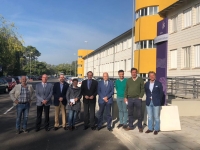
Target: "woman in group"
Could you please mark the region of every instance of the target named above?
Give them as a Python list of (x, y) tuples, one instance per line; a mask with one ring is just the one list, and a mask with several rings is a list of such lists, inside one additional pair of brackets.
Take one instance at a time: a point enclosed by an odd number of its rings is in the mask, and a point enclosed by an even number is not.
[(66, 107), (67, 107), (69, 115), (68, 116), (68, 125), (69, 125), (68, 129), (72, 131), (78, 128), (75, 127), (75, 122), (78, 111), (82, 110), (81, 109), (81, 104), (80, 100), (82, 96), (81, 93), (81, 88), (77, 86), (78, 84), (78, 79), (73, 79), (72, 82), (72, 84), (68, 89), (66, 96), (68, 104)]

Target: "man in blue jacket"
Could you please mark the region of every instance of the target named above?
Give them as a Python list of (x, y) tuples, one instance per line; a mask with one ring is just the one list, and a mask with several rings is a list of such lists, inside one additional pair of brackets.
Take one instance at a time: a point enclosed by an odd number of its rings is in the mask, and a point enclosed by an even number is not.
[(99, 97), (98, 101), (100, 109), (99, 111), (99, 115), (98, 126), (97, 130), (99, 131), (101, 129), (103, 116), (104, 109), (106, 108), (107, 116), (107, 127), (109, 131), (112, 131), (111, 123), (112, 123), (111, 109), (113, 101), (114, 87), (114, 82), (109, 80), (109, 76), (107, 72), (104, 73), (103, 74), (103, 80), (99, 82), (98, 87), (98, 93)]
[(163, 88), (162, 83), (156, 80), (156, 73), (152, 71), (150, 71), (149, 74), (149, 78), (150, 80), (145, 84), (146, 100), (146, 106), (148, 117), (148, 130), (144, 133), (150, 133), (154, 131), (154, 135), (157, 135), (160, 130), (160, 108), (162, 100), (163, 94)]

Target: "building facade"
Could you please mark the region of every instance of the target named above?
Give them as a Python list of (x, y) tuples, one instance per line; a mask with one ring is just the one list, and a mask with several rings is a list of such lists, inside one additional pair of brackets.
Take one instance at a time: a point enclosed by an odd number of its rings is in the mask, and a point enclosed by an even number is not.
[(77, 54), (78, 58), (77, 63), (77, 73), (79, 78), (83, 78), (84, 76), (84, 61), (83, 57), (84, 57), (88, 55), (92, 52), (93, 52), (93, 50), (79, 49)]
[(149, 71), (156, 71), (156, 47), (154, 43), (154, 39), (157, 35), (157, 22), (158, 22), (163, 19), (158, 13), (160, 11), (179, 0), (136, 0), (135, 9), (136, 16), (135, 27), (135, 39), (136, 49), (134, 52), (134, 67), (136, 67), (141, 75), (141, 76), (145, 77)]
[(132, 29), (131, 29), (126, 32), (122, 34), (105, 44), (94, 51), (87, 56), (84, 57), (84, 74), (86, 75), (87, 70), (88, 71), (92, 71), (93, 72), (95, 77), (99, 77), (102, 76), (103, 72), (108, 72), (109, 76), (112, 77), (118, 77), (118, 71), (122, 69), (123, 70), (125, 71), (125, 76), (128, 77), (130, 76), (130, 71), (134, 61), (131, 59), (134, 59), (134, 56), (130, 55), (132, 54)]
[(160, 15), (165, 17), (168, 18), (168, 52), (167, 57), (168, 55), (167, 64), (167, 76), (183, 76), (196, 75), (200, 75), (200, 0), (193, 0), (191, 1), (187, 0), (183, 0), (177, 2), (160, 12)]

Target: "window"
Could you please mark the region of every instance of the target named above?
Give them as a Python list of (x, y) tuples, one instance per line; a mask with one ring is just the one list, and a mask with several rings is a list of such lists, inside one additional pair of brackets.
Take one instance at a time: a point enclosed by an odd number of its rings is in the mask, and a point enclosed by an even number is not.
[(190, 27), (192, 24), (192, 9), (191, 8), (184, 11), (184, 24), (183, 22), (184, 28)]
[(136, 48), (138, 49), (142, 49), (155, 48), (156, 46), (153, 42), (153, 40), (144, 40), (146, 41), (141, 41), (136, 43)]
[(131, 69), (131, 59), (129, 59), (125, 62), (127, 62), (126, 69), (126, 71), (130, 71)]
[(200, 23), (200, 4), (196, 5), (196, 24), (199, 23)]
[(82, 67), (82, 65), (78, 65), (78, 67)]
[(184, 62), (184, 68), (190, 68), (190, 47), (185, 47), (184, 49), (183, 47), (184, 54), (184, 58), (183, 56), (184, 60), (183, 58)]
[(82, 56), (78, 56), (78, 58), (82, 58)]
[(156, 6), (151, 6), (153, 7), (148, 7), (141, 9), (136, 12), (136, 19), (137, 19), (143, 16), (153, 15), (158, 13), (158, 7)]
[(78, 76), (82, 76), (82, 74), (78, 74)]
[(175, 16), (171, 19), (171, 23), (172, 27), (171, 25), (171, 31), (172, 33), (177, 31), (178, 17), (179, 16)]
[(195, 53), (195, 67), (200, 67), (200, 45), (196, 45), (195, 47), (194, 45)]
[(170, 68), (172, 69), (177, 68), (177, 50), (171, 50), (170, 53)]

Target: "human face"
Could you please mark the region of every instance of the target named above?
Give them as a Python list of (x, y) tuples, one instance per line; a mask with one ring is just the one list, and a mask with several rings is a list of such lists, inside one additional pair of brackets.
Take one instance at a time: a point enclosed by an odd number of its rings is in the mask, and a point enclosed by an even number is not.
[(135, 70), (134, 69), (131, 73), (132, 78), (136, 78), (137, 76), (137, 71)]
[(104, 73), (103, 76), (103, 80), (106, 81), (107, 81), (109, 77), (108, 73)]
[(73, 81), (73, 83), (72, 83), (74, 87), (77, 87), (78, 83), (77, 81)]
[(124, 72), (119, 72), (118, 74), (120, 79), (124, 79)]
[(59, 79), (62, 84), (65, 80), (65, 79), (64, 75), (60, 75)]
[(150, 73), (149, 76), (150, 81), (154, 81), (156, 77), (154, 73)]
[(22, 85), (26, 85), (27, 81), (26, 76), (22, 76), (21, 79), (21, 83)]
[(91, 80), (93, 76), (93, 75), (90, 71), (87, 75), (88, 79)]
[(42, 76), (42, 82), (45, 83), (47, 82), (48, 78), (49, 77), (45, 74), (43, 75)]

